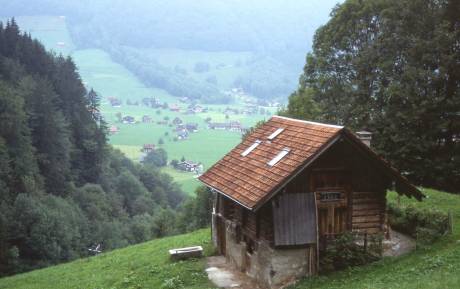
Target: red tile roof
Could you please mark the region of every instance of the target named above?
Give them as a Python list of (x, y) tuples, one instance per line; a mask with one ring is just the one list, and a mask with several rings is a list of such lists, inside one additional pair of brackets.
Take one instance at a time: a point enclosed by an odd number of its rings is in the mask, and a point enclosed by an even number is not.
[[(254, 209), (260, 203), (268, 198), (295, 173), (306, 163), (316, 157), (338, 138), (343, 131), (355, 138), (353, 134), (348, 132), (343, 127), (299, 120), (278, 116), (274, 116), (253, 132), (244, 140), (202, 175), (198, 178), (205, 184), (230, 198), (249, 209)], [(290, 151), (274, 165), (267, 164), (280, 153), (284, 148)], [(248, 155), (242, 156), (243, 152), (257, 141), (261, 142)], [(280, 127), (284, 130), (269, 141), (268, 137)], [(399, 178), (406, 180), (398, 174)], [(366, 146), (362, 144), (365, 150)]]

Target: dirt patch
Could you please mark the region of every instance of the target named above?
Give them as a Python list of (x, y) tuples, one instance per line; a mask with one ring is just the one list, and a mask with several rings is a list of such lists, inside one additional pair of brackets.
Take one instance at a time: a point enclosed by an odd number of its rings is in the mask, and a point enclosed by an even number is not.
[(390, 240), (384, 240), (383, 245), (383, 256), (398, 256), (406, 254), (412, 251), (416, 248), (416, 244), (415, 240), (408, 236), (398, 232), (391, 230), (390, 233)]
[(255, 282), (255, 281), (245, 274), (241, 272), (234, 269), (231, 265), (227, 263), (224, 256), (215, 256), (207, 258), (207, 267), (206, 271), (210, 280), (219, 288), (247, 289), (261, 289)]

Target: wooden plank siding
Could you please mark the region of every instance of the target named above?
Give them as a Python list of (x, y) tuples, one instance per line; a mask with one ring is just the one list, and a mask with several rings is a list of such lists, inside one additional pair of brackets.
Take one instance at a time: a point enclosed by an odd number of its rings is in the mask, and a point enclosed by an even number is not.
[(385, 219), (385, 212), (386, 208), (385, 193), (383, 192), (353, 192), (352, 223), (352, 227), (353, 231), (363, 233), (373, 234), (378, 233), (383, 231), (383, 227)]

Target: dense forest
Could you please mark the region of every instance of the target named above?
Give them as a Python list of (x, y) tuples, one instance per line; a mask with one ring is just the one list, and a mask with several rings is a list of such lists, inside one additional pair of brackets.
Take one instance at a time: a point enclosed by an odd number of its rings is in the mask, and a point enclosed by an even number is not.
[(0, 24), (0, 276), (11, 274), (78, 258), (90, 254), (89, 249), (99, 244), (104, 251), (166, 235), (182, 232), (205, 226), (209, 221), (209, 192), (203, 188), (197, 189), (197, 198), (186, 198), (178, 185), (151, 164), (135, 164), (107, 144), (105, 124), (99, 113), (99, 98), (93, 90), (87, 91), (82, 83), (72, 59), (48, 53), (40, 43), (26, 34), (22, 34), (14, 19), (4, 25)]
[(460, 2), (455, 0), (430, 1), (420, 0), (373, 0), (369, 1), (349, 0), (332, 11), (332, 20), (316, 31), (312, 53), (307, 54), (307, 61), (300, 79), (299, 89), (290, 96), (289, 104), (283, 113), (294, 117), (343, 124), (357, 130), (367, 130), (373, 132), (373, 147), (417, 184), (444, 189), (453, 192), (460, 193)]
[[(296, 88), (296, 79), (302, 68), (305, 53), (310, 50), (312, 35), (318, 26), (326, 22), (330, 10), (339, 0), (317, 1), (277, 0), (268, 1), (212, 0), (194, 1), (182, 0), (156, 1), (134, 0), (129, 2), (120, 0), (74, 1), (43, 0), (31, 2), (24, 0), (15, 1), (3, 1), (1, 14), (8, 16), (15, 16), (19, 10), (24, 15), (65, 15), (72, 38), (78, 49), (99, 48), (109, 52), (113, 59), (127, 67), (147, 84), (162, 88), (176, 96), (186, 96), (213, 102), (227, 102), (221, 91), (233, 86), (243, 88), (249, 93), (261, 98), (276, 98), (284, 100), (286, 96)], [(226, 78), (232, 78), (232, 82), (226, 85), (203, 79), (190, 79), (190, 70), (187, 76), (181, 66), (178, 71), (159, 62), (162, 56), (155, 53), (155, 49), (209, 52), (250, 53), (252, 58), (248, 61), (240, 61), (241, 66), (237, 73), (229, 73)]]

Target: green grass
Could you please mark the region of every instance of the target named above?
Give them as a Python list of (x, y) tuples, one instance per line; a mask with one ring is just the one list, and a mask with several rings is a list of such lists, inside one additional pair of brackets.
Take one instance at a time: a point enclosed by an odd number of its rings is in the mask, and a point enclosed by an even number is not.
[[(160, 239), (106, 253), (99, 256), (78, 260), (73, 262), (0, 279), (0, 289), (79, 289), (96, 288), (100, 289), (141, 288), (161, 289), (167, 280), (180, 280), (183, 285), (170, 288), (212, 288), (204, 273), (204, 259), (174, 263), (169, 261), (167, 252), (170, 248), (194, 245), (203, 245), (208, 253), (212, 251), (209, 234), (209, 230), (201, 230), (188, 234)], [(434, 208), (454, 212), (454, 233), (445, 237), (427, 249), (419, 250), (402, 257), (388, 257), (367, 266), (358, 267), (327, 275), (304, 279), (289, 288), (294, 289), (428, 289), (443, 289), (460, 288), (460, 196), (428, 189), (423, 192), (429, 197), (422, 203), (404, 198), (400, 199), (402, 204), (415, 203), (418, 207)], [(389, 200), (395, 202), (396, 194), (390, 193)]]
[[(131, 288), (129, 289), (148, 288), (156, 289), (165, 288), (181, 288), (198, 289), (213, 288), (209, 282), (204, 271), (205, 265), (204, 259), (176, 262), (170, 262), (168, 254), (168, 249), (196, 245), (203, 245), (206, 252), (211, 252), (210, 239), (210, 230), (201, 230), (189, 234), (159, 239), (102, 254), (96, 257), (87, 258), (64, 264), (6, 278), (0, 279), (0, 289), (112, 289)], [(163, 287), (170, 280), (184, 286)]]
[[(237, 77), (248, 73), (246, 62), (250, 60), (252, 56), (252, 52), (242, 52), (220, 51), (213, 52), (207, 51), (186, 50), (176, 49), (136, 49), (148, 57), (155, 59), (163, 66), (173, 69), (177, 67), (186, 71), (186, 76), (200, 82), (205, 82), (208, 77), (214, 76), (217, 80), (216, 86), (223, 90), (234, 87), (234, 82)], [(205, 62), (209, 64), (209, 71), (200, 73), (194, 72), (195, 64), (199, 62)]]
[[(150, 143), (158, 144), (160, 138), (164, 140), (163, 148), (168, 152), (168, 160), (185, 158), (192, 161), (203, 163), (205, 170), (241, 141), (241, 134), (233, 132), (208, 130), (204, 119), (211, 117), (212, 121), (220, 122), (237, 120), (247, 127), (253, 126), (256, 122), (270, 116), (257, 114), (251, 116), (241, 115), (231, 115), (228, 120), (223, 113), (218, 111), (225, 109), (227, 105), (202, 105), (210, 108), (210, 112), (193, 115), (185, 115), (181, 113), (161, 109), (158, 115), (157, 110), (140, 105), (136, 106), (126, 106), (126, 100), (139, 101), (146, 97), (156, 97), (162, 102), (179, 104), (183, 112), (187, 105), (179, 102), (177, 98), (173, 97), (163, 90), (146, 87), (131, 73), (122, 66), (112, 61), (109, 55), (102, 50), (94, 49), (76, 51), (72, 54), (86, 87), (92, 87), (102, 96), (101, 109), (105, 119), (110, 125), (119, 126), (120, 132), (110, 137), (110, 143), (127, 155), (131, 159), (138, 162), (143, 144)], [(185, 122), (199, 123), (199, 131), (190, 135), (189, 139), (182, 141), (174, 141), (175, 134), (173, 126), (159, 125), (155, 123), (165, 118), (173, 119), (178, 116)], [(180, 184), (185, 192), (191, 195), (199, 183), (195, 178), (193, 174), (177, 172), (173, 170), (164, 170), (173, 176), (176, 182)], [(116, 113), (120, 113), (124, 116), (130, 115), (140, 121), (143, 115), (150, 115), (153, 119), (154, 123), (122, 124), (117, 122)], [(111, 96), (124, 100), (124, 105), (118, 108), (112, 107), (106, 99)], [(242, 104), (236, 103), (228, 106), (242, 109)]]
[[(444, 211), (451, 211), (454, 215), (454, 233), (443, 238), (428, 249), (418, 250), (400, 258), (393, 258), (389, 257), (368, 266), (358, 267), (324, 276), (306, 279), (291, 287), (291, 289), (387, 289), (441, 289), (460, 288), (460, 195), (454, 195), (424, 188), (423, 193), (428, 196), (422, 203), (402, 196), (401, 205), (412, 203), (419, 207), (428, 208), (434, 208)], [(390, 192), (389, 200), (394, 203), (397, 195)]]

